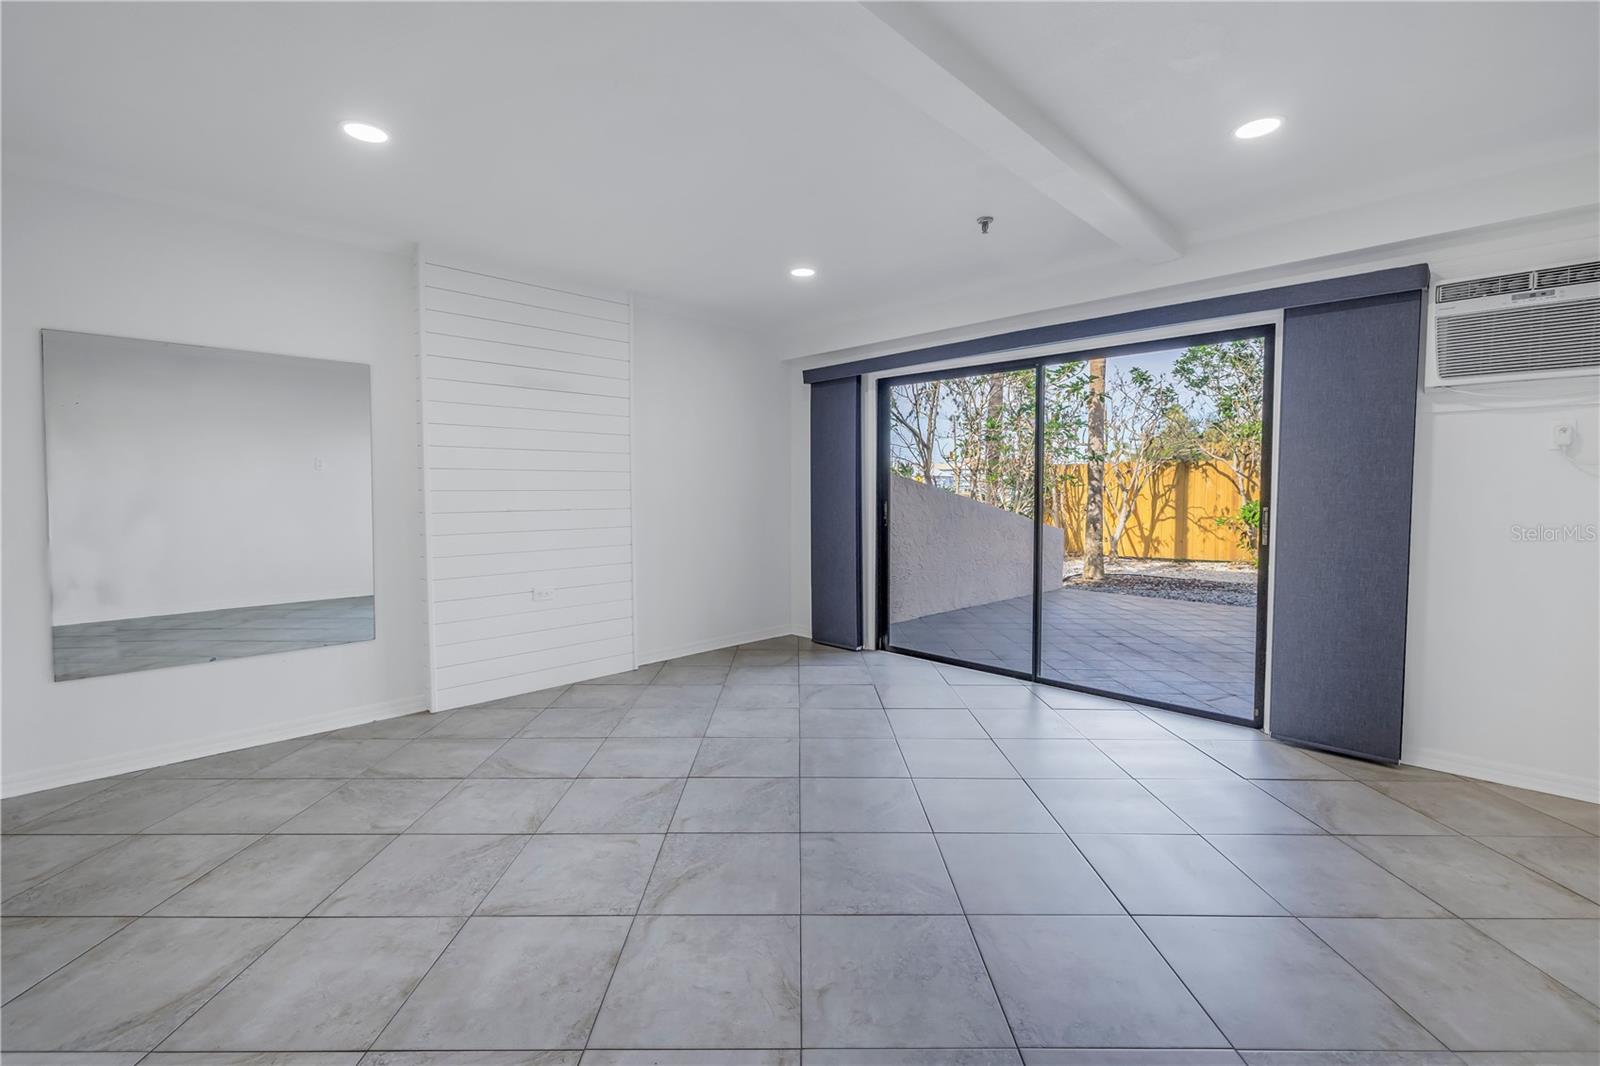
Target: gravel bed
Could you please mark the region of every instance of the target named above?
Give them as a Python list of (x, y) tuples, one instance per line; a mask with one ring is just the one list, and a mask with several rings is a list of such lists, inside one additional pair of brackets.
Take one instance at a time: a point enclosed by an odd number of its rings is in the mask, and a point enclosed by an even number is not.
[(1254, 607), (1257, 600), (1256, 584), (1237, 581), (1216, 581), (1184, 577), (1180, 578), (1138, 574), (1113, 574), (1095, 582), (1086, 582), (1076, 577), (1065, 579), (1063, 587), (1185, 601)]

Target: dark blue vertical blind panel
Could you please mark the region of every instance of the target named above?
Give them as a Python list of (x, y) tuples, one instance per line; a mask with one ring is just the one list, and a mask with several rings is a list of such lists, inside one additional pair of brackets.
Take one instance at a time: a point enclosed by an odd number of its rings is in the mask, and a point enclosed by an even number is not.
[(811, 548), (812, 638), (817, 642), (852, 649), (862, 646), (861, 455), (861, 420), (860, 377), (848, 377), (810, 385)]
[(1420, 291), (1290, 309), (1284, 315), (1278, 414), (1277, 482), (1268, 536), (1274, 545), (1269, 727), (1274, 736), (1314, 747), (1386, 761), (1400, 758), (1415, 425), (1424, 304)]

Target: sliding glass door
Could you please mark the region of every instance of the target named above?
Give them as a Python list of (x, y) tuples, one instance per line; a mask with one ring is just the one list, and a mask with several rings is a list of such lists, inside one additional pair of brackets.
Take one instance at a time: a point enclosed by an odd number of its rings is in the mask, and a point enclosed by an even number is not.
[(1272, 345), (1270, 330), (1254, 330), (880, 381), (879, 644), (885, 648), (1241, 722), (1260, 721), (1265, 563)]
[(887, 472), (879, 481), (894, 520), (888, 525), (887, 639), (895, 648), (1027, 675), (1032, 673), (1034, 658), (1036, 370), (1026, 369), (895, 381), (884, 385), (888, 420)]
[(1253, 719), (1256, 700), (1258, 566), (1266, 360), (1265, 337), (1254, 336), (1187, 344), (1159, 350), (1100, 354), (1045, 366), (1049, 406), (1065, 430), (1043, 475), (1046, 523), (1061, 531), (1065, 550), (1042, 559), (1048, 590), (1042, 599), (1041, 678), (1242, 719)]

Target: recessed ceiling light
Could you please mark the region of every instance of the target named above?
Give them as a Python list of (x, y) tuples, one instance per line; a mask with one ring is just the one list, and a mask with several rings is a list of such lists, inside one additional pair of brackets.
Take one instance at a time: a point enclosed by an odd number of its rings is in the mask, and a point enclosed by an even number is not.
[(810, 278), (815, 276), (816, 272), (814, 268), (802, 266), (798, 266), (791, 269), (789, 273), (792, 277), (799, 278)]
[(352, 138), (365, 143), (376, 144), (386, 143), (389, 139), (389, 135), (385, 130), (373, 125), (360, 122), (350, 121), (342, 124), (342, 131)]
[(1281, 126), (1283, 120), (1279, 117), (1264, 117), (1249, 121), (1239, 126), (1234, 132), (1235, 137), (1241, 139), (1254, 139), (1273, 133)]

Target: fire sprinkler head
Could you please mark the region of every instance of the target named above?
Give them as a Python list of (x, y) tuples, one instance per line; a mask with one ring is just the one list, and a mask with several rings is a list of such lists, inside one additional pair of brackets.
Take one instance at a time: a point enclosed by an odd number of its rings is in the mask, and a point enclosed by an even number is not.
[(977, 218), (977, 222), (980, 227), (981, 234), (987, 234), (991, 225), (994, 220), (993, 216), (985, 215)]

